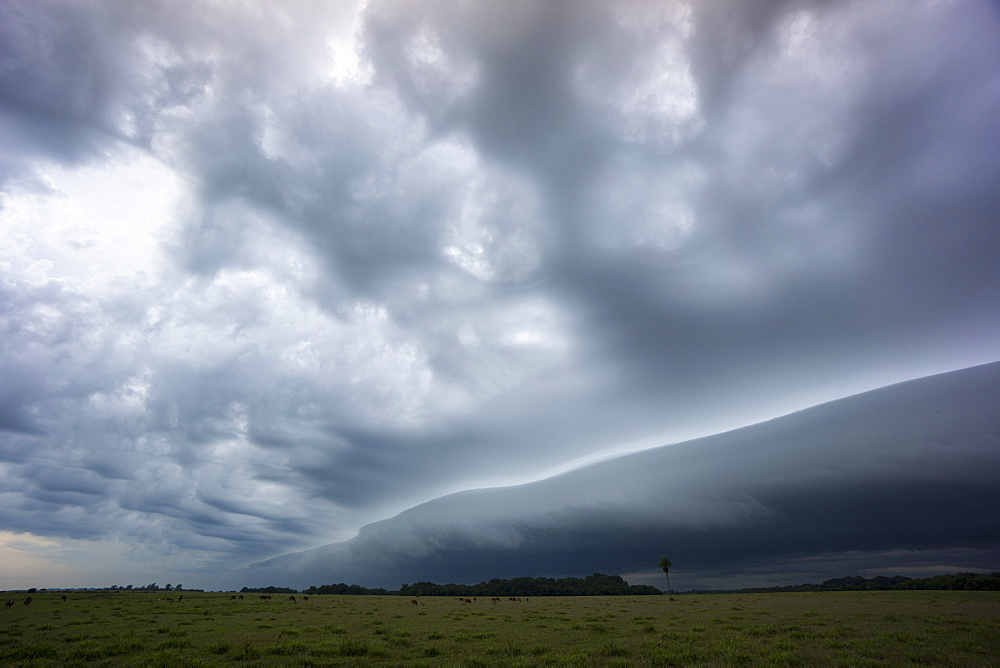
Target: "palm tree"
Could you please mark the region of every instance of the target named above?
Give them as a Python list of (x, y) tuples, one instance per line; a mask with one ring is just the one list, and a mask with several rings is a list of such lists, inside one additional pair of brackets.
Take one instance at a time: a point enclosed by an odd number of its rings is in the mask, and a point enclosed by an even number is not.
[(663, 571), (667, 578), (668, 588), (668, 592), (669, 600), (673, 600), (672, 595), (672, 591), (670, 587), (669, 578), (669, 570), (672, 566), (671, 562), (667, 556), (662, 556), (659, 561), (659, 568)]

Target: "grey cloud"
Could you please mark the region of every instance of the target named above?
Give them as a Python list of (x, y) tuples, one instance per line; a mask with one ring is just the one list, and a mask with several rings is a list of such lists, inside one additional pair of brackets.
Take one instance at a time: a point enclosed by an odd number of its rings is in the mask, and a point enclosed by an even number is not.
[(239, 574), (245, 578), (303, 584), (344, 580), (387, 586), (421, 580), (475, 582), (495, 577), (526, 575), (580, 575), (595, 571), (635, 572), (652, 570), (656, 556), (666, 550), (680, 567), (705, 579), (702, 587), (736, 565), (785, 560), (802, 567), (839, 554), (868, 553), (911, 551), (978, 550), (977, 567), (997, 549), (991, 509), (996, 503), (1000, 424), (993, 408), (1000, 397), (1000, 366), (992, 364), (881, 389), (720, 435), (634, 454), (526, 485), (464, 492), (437, 499), (365, 528), (351, 541), (271, 560)]
[(148, 143), (154, 126), (152, 105), (144, 96), (158, 71), (142, 69), (150, 64), (139, 49), (137, 29), (140, 25), (125, 13), (112, 12), (110, 7), (53, 1), (41, 3), (13, 1), (0, 8), (0, 34), (5, 66), (0, 77), (0, 111), (7, 125), (4, 172), (0, 178), (32, 177), (34, 159), (46, 158), (72, 164), (100, 157), (108, 144), (117, 141)]

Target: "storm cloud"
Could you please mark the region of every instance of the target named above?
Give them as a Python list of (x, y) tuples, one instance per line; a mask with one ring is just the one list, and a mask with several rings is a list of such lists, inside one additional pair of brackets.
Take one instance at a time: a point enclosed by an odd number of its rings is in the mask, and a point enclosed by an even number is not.
[[(539, 481), (611, 455), (710, 436), (874, 388), (1000, 360), (1000, 237), (996, 236), (1000, 202), (1000, 14), (991, 3), (927, 2), (394, 2), (215, 3), (171, 0), (138, 3), (11, 0), (0, 6), (0, 496), (0, 545), (57, 543), (124, 559), (112, 573), (169, 572), (213, 587), (220, 569), (349, 539), (363, 527), (458, 492)], [(808, 477), (808, 462), (789, 456), (780, 476), (756, 459), (752, 497), (772, 500)], [(729, 475), (701, 440), (678, 448), (706, 480)], [(759, 505), (737, 503), (721, 482), (705, 488), (704, 511), (762, 513)], [(544, 483), (565, 507), (587, 502), (577, 486)], [(102, 585), (111, 573), (90, 571), (67, 575)], [(635, 474), (607, 462), (608, 479)], [(979, 460), (962, 449), (969, 476)]]
[(999, 549), (992, 510), (999, 499), (1000, 420), (994, 408), (1000, 399), (1000, 364), (996, 363), (876, 390), (719, 435), (635, 453), (520, 486), (459, 492), (412, 508), (395, 517), (363, 528), (354, 540), (271, 560), (238, 575), (245, 580), (290, 582), (301, 587), (334, 577), (386, 588), (423, 580), (475, 582), (527, 573), (549, 576), (591, 572), (648, 573), (661, 552), (669, 552), (690, 588), (718, 586), (724, 573), (729, 585), (787, 581), (790, 562), (803, 577), (834, 578), (841, 563), (866, 555), (865, 571), (876, 572), (884, 566), (906, 569), (910, 562), (930, 558), (954, 569), (989, 568)]

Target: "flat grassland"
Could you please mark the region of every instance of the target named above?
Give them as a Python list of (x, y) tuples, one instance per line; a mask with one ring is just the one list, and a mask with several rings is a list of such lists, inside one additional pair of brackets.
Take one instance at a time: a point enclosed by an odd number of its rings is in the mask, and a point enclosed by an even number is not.
[(183, 601), (162, 600), (178, 593), (78, 592), (33, 594), (31, 605), (23, 605), (24, 594), (0, 594), (0, 600), (17, 599), (10, 609), (0, 609), (0, 665), (270, 666), (275, 665), (502, 666), (572, 665), (577, 666), (688, 665), (1000, 665), (1000, 592), (912, 591), (683, 595), (669, 601), (667, 596), (551, 597), (496, 601), (481, 597), (470, 603), (447, 597), (410, 598), (394, 596), (295, 596), (276, 594), (268, 601), (247, 593), (242, 601), (219, 593), (183, 593)]

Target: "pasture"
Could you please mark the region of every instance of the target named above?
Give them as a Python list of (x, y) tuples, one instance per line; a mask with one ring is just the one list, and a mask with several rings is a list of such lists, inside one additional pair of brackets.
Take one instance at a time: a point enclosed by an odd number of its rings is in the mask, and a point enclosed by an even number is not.
[(278, 666), (295, 665), (477, 666), (792, 665), (881, 665), (916, 664), (981, 666), (1000, 664), (1000, 592), (895, 591), (710, 595), (607, 597), (560, 597), (494, 601), (481, 597), (470, 603), (447, 597), (410, 598), (393, 596), (298, 596), (275, 594), (267, 601), (252, 593), (234, 601), (229, 594), (185, 593), (182, 601), (161, 600), (166, 594), (81, 592), (34, 594), (30, 606), (21, 604), (26, 594), (1, 594), (17, 603), (0, 611), (0, 665)]

